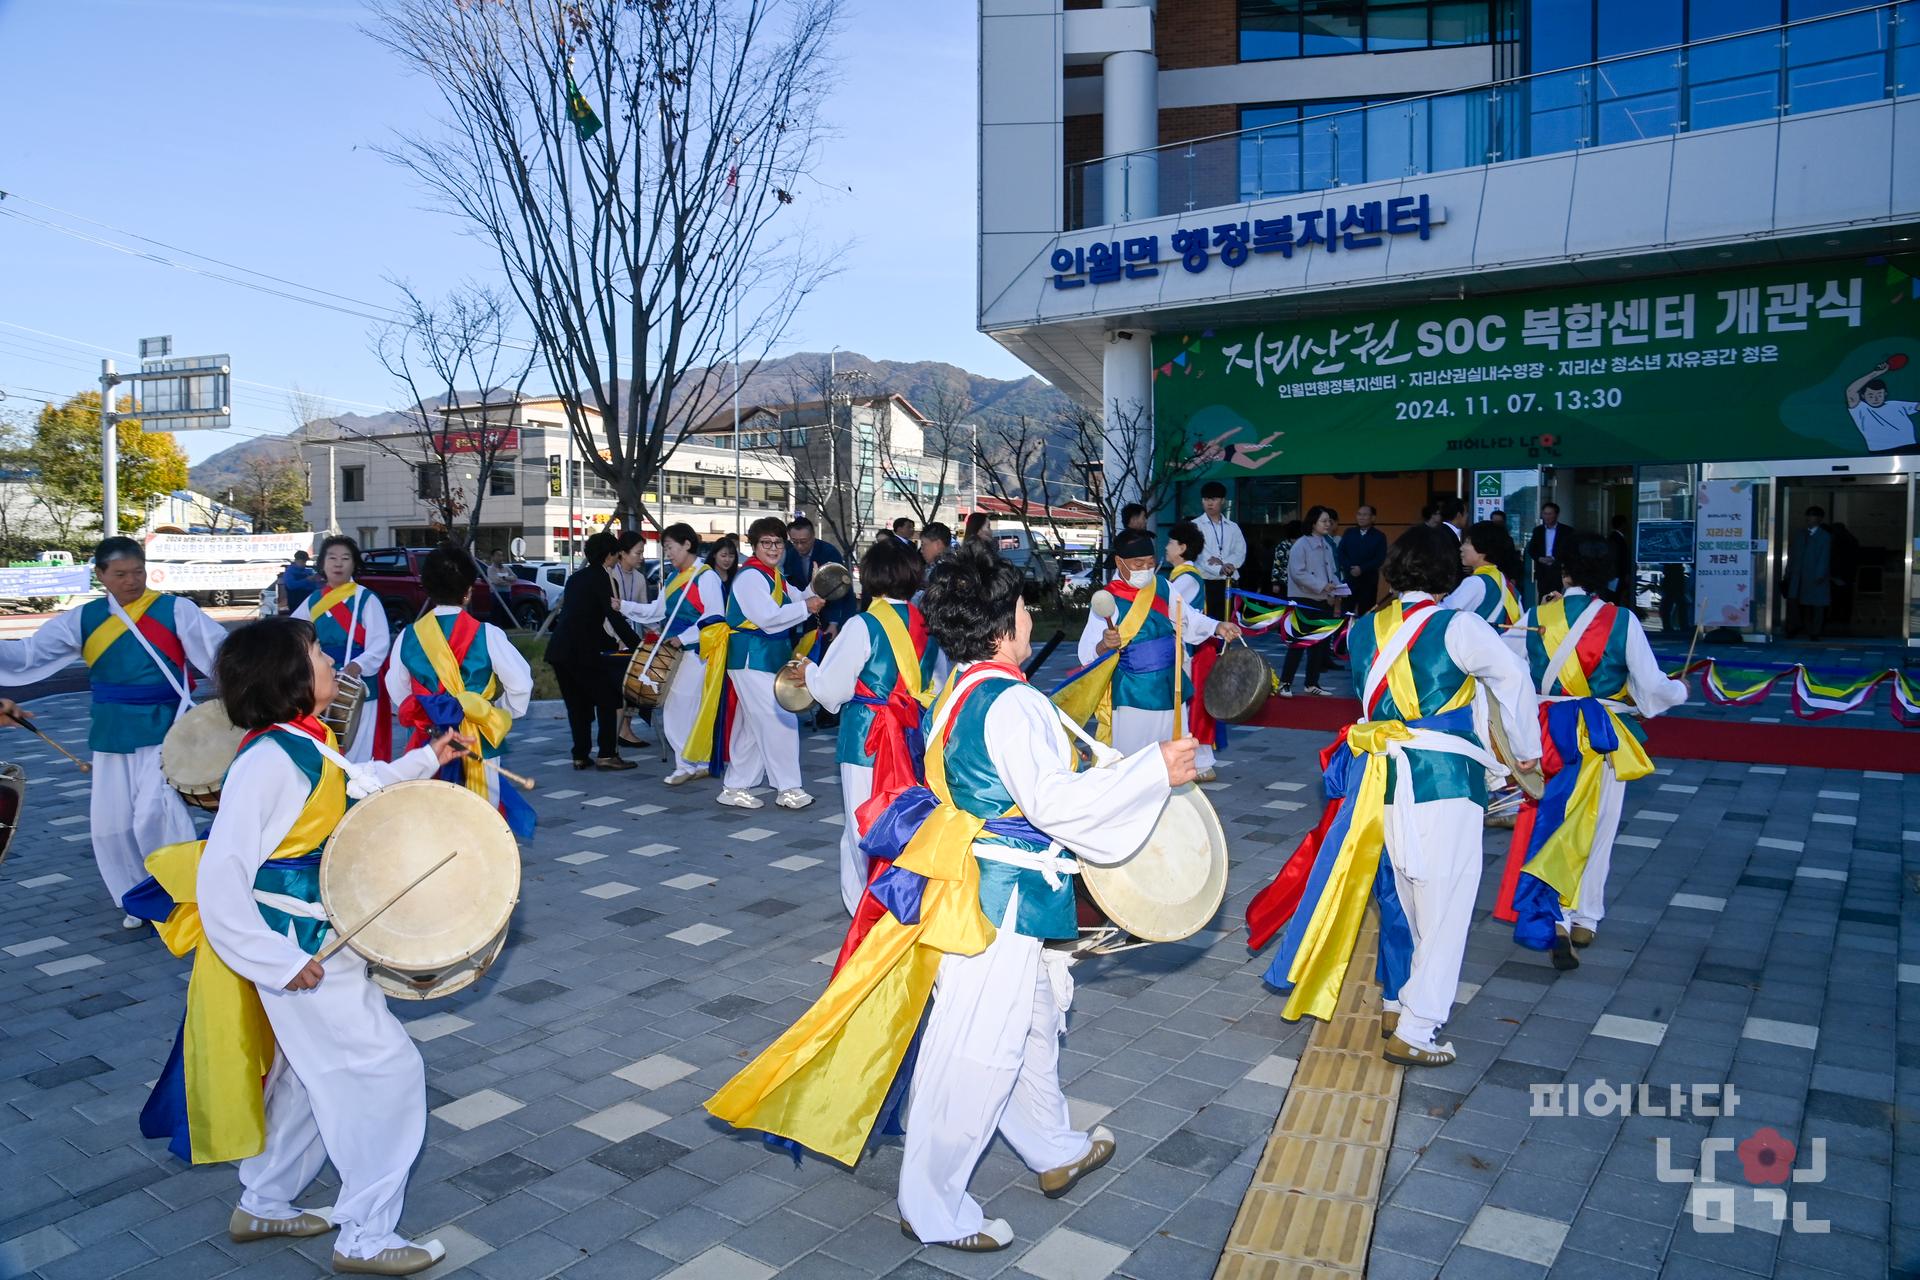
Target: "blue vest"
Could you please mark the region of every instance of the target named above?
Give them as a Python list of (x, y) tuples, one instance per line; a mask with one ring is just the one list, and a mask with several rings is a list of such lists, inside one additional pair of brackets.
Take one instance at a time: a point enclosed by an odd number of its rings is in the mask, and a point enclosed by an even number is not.
[[(93, 692), (88, 743), (91, 750), (122, 754), (162, 743), (178, 713), (179, 696), (134, 634), (121, 633), (88, 669)], [(81, 642), (83, 649), (88, 638), (111, 617), (108, 601), (104, 596), (81, 605)], [(174, 620), (175, 596), (161, 593), (144, 615), (178, 635)], [(184, 685), (188, 676), (161, 653), (160, 657)]]
[[(269, 858), (257, 870), (253, 884), (254, 889), (312, 903), (321, 902), (318, 873), (324, 844), (299, 857)], [(313, 740), (303, 733), (272, 729), (244, 744), (235, 760), (269, 740), (285, 751), (307, 780), (309, 800), (320, 782), (325, 761)], [(266, 903), (256, 903), (265, 924), (279, 936), (287, 936), (291, 927), (294, 942), (310, 955), (317, 955), (329, 927), (327, 920), (292, 915)], [(354, 801), (348, 796), (349, 808)]]
[[(726, 618), (731, 630), (727, 659), (727, 670), (749, 670), (776, 673), (793, 657), (794, 642), (791, 629), (772, 633), (764, 632), (748, 621), (738, 602), (737, 585), (727, 601)], [(749, 565), (741, 568), (738, 574), (758, 573), (762, 571)]]
[[(1628, 611), (1616, 608), (1599, 661), (1586, 675), (1592, 697), (1628, 701), (1629, 671), (1626, 654), (1631, 622)], [(1537, 606), (1526, 614), (1525, 622), (1530, 628), (1527, 644), (1530, 677), (1536, 690), (1551, 658), (1540, 629)], [(1591, 595), (1564, 597), (1566, 618), (1570, 627), (1589, 609), (1603, 606), (1604, 602)], [(1621, 720), (1638, 740), (1645, 742), (1645, 731), (1638, 716), (1622, 715)], [(1597, 619), (1582, 639), (1579, 649), (1588, 649), (1601, 623)], [(1558, 678), (1549, 693), (1561, 695), (1567, 694), (1563, 678)], [(1581, 661), (1577, 652), (1569, 661), (1569, 666)]]
[[(1012, 680), (991, 679), (972, 692), (950, 722), (944, 757), (947, 782), (955, 805), (969, 814), (988, 819), (1005, 817), (1016, 806), (993, 765), (986, 746), (985, 722), (993, 702), (1017, 686)], [(998, 926), (1017, 887), (1020, 901), (1012, 929), (1019, 935), (1044, 939), (1072, 939), (1078, 935), (1072, 877), (1063, 877), (1060, 889), (1049, 888), (1041, 872), (978, 858), (981, 907), (988, 920)], [(1045, 850), (1046, 843), (987, 833), (983, 834), (980, 841), (1033, 851)]]
[[(1434, 716), (1456, 696), (1470, 676), (1454, 663), (1444, 643), (1447, 628), (1460, 613), (1436, 606), (1422, 614), (1428, 619), (1424, 629), (1404, 653), (1412, 670), (1421, 714)], [(1445, 752), (1409, 750), (1415, 802), (1466, 797), (1485, 804), (1485, 767), (1468, 757)], [(1355, 684), (1362, 694), (1376, 651), (1372, 614), (1362, 614), (1348, 633)], [(1382, 680), (1380, 701), (1370, 712), (1363, 708), (1365, 719), (1414, 721), (1411, 711), (1397, 706), (1389, 684)], [(1387, 797), (1390, 803), (1397, 778), (1390, 764)], [(1477, 742), (1470, 730), (1453, 735)], [(1420, 617), (1405, 625), (1420, 626)]]
[[(1164, 711), (1173, 709), (1173, 627), (1170, 617), (1156, 609), (1149, 612), (1140, 629), (1118, 654), (1112, 687), (1112, 704), (1117, 707)], [(1156, 573), (1157, 600), (1170, 611), (1181, 607), (1168, 576)], [(1117, 599), (1118, 611), (1114, 624), (1116, 629), (1131, 607), (1129, 600)]]
[[(349, 637), (347, 628), (340, 625), (331, 610), (313, 618), (312, 622), (318, 642), (337, 667), (345, 665)], [(359, 610), (360, 628), (364, 636), (366, 620), (370, 613), (383, 607), (377, 598), (363, 586), (358, 586), (355, 593), (342, 602), (351, 617), (357, 603)], [(354, 655), (358, 659), (365, 647), (364, 640), (353, 644)], [(314, 593), (312, 598), (316, 604), (325, 593), (324, 589)]]
[[(467, 692), (491, 698), (497, 691), (487, 638), (489, 624), (480, 623), (466, 656), (460, 662), (461, 678)], [(445, 692), (410, 624), (402, 633), (398, 649), (399, 658), (415, 684), (425, 688), (429, 694)], [(434, 620), (451, 645), (451, 635), (458, 615), (435, 615)], [(484, 736), (479, 736), (478, 749), (483, 760), (500, 756), (503, 748), (488, 743)]]
[[(905, 625), (908, 620), (908, 608), (877, 599), (867, 611), (847, 625), (864, 627), (868, 631), (869, 655), (858, 676), (859, 682), (884, 703), (900, 679), (892, 647), (881, 624), (871, 616), (874, 609), (892, 609)], [(876, 710), (857, 695), (841, 710), (837, 740), (837, 763), (872, 767), (874, 757), (865, 749)], [(938, 652), (929, 636), (919, 663), (922, 690), (930, 689)]]

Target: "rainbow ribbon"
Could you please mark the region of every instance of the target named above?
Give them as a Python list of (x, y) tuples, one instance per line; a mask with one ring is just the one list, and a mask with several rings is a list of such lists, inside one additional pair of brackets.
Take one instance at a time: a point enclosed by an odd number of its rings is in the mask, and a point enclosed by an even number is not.
[(1864, 675), (1792, 664), (1725, 663), (1705, 657), (1669, 673), (1679, 680), (1698, 674), (1703, 693), (1708, 702), (1724, 706), (1752, 706), (1764, 702), (1778, 684), (1789, 680), (1794, 714), (1804, 720), (1817, 721), (1860, 709), (1883, 683), (1888, 686), (1891, 715), (1903, 726), (1920, 725), (1920, 685), (1901, 671), (1888, 668)]

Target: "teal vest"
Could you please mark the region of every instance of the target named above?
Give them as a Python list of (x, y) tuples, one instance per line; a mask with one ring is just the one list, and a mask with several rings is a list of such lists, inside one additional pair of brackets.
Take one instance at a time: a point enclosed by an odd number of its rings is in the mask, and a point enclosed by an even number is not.
[[(1159, 711), (1171, 711), (1173, 707), (1173, 669), (1171, 662), (1155, 671), (1129, 671), (1126, 651), (1122, 649), (1113, 678), (1112, 701), (1113, 706)], [(1128, 648), (1141, 646), (1151, 641), (1170, 642), (1174, 632), (1171, 619), (1156, 609), (1149, 613), (1142, 626), (1129, 643)], [(1165, 574), (1156, 574), (1157, 599), (1171, 610), (1179, 606), (1170, 582)], [(1127, 600), (1115, 599), (1118, 609), (1115, 621), (1116, 628), (1131, 606)]]
[[(178, 696), (137, 638), (122, 632), (88, 670), (91, 684), (138, 692), (139, 701), (108, 701), (97, 693), (92, 703), (88, 741), (91, 750), (122, 754), (162, 743), (178, 713)], [(111, 616), (107, 598), (101, 597), (81, 605), (81, 642), (83, 649), (88, 638)], [(144, 615), (177, 634), (174, 620), (175, 596), (162, 593)], [(186, 672), (174, 667), (176, 677), (186, 683)]]
[[(1445, 646), (1445, 631), (1459, 613), (1435, 606), (1422, 632), (1405, 653), (1413, 674), (1420, 710), (1425, 715), (1435, 715), (1453, 699), (1470, 677), (1453, 662)], [(1465, 798), (1484, 804), (1486, 798), (1485, 767), (1468, 757), (1442, 752), (1410, 750), (1406, 754), (1411, 766), (1415, 802)], [(1376, 652), (1372, 613), (1360, 615), (1348, 635), (1355, 685), (1362, 693)], [(1365, 718), (1373, 720), (1412, 720), (1411, 713), (1397, 706), (1389, 685), (1382, 681), (1380, 701), (1369, 711), (1363, 708)], [(1397, 781), (1396, 766), (1389, 765), (1388, 799), (1391, 803)], [(1470, 729), (1453, 735), (1477, 743)], [(1420, 625), (1418, 618), (1406, 625)]]
[(1478, 598), (1473, 601), (1469, 610), (1496, 627), (1506, 626), (1506, 618), (1500, 586), (1484, 575), (1471, 572), (1463, 581), (1478, 592)]
[[(494, 676), (487, 639), (487, 623), (478, 626), (468, 652), (459, 662), (462, 681), (467, 692), (485, 695)], [(428, 695), (445, 692), (410, 624), (403, 630), (398, 647), (399, 659), (407, 671), (417, 692), (423, 688)], [(452, 632), (459, 615), (436, 615), (434, 620), (451, 645)], [(494, 758), (502, 754), (502, 747), (488, 743), (483, 735), (477, 743), (482, 759)]]
[[(967, 813), (984, 818), (1006, 817), (1015, 805), (993, 765), (986, 746), (985, 722), (994, 701), (1017, 686), (1010, 680), (992, 679), (970, 694), (950, 723), (944, 759), (947, 781), (954, 804)], [(1018, 935), (1046, 939), (1072, 939), (1078, 935), (1071, 875), (1063, 877), (1060, 889), (1049, 888), (1041, 872), (978, 858), (981, 908), (988, 920), (998, 927), (1016, 887), (1020, 897), (1013, 928)], [(980, 841), (1038, 852), (1047, 845), (984, 833)]]
[[(254, 889), (313, 903), (320, 903), (318, 856), (324, 845), (299, 858), (269, 858), (258, 868), (253, 883)], [(303, 733), (272, 730), (246, 743), (238, 755), (243, 755), (269, 740), (285, 750), (307, 780), (309, 798), (320, 783), (323, 760), (315, 743)], [(310, 955), (318, 954), (329, 927), (326, 920), (288, 914), (271, 905), (255, 903), (268, 928), (284, 938), (291, 928), (295, 943)]]
[[(909, 608), (876, 599), (866, 613), (859, 615), (849, 626), (862, 626), (868, 631), (869, 655), (858, 676), (859, 683), (875, 697), (885, 701), (900, 679), (892, 647), (881, 624), (871, 616), (872, 611), (883, 608), (893, 610), (906, 625), (909, 617)], [(872, 767), (874, 758), (865, 748), (876, 711), (857, 696), (842, 708), (838, 729), (836, 758), (838, 763)], [(930, 689), (938, 652), (937, 647), (928, 636), (919, 664), (922, 690)]]
[[(727, 602), (726, 619), (731, 630), (728, 648), (727, 667), (729, 671), (746, 670), (776, 673), (793, 658), (794, 639), (791, 630), (768, 633), (750, 624), (740, 606), (738, 581)], [(739, 576), (762, 571), (748, 565), (741, 568)]]
[[(1627, 701), (1630, 673), (1626, 655), (1631, 620), (1627, 610), (1615, 609), (1611, 627), (1607, 629), (1605, 645), (1598, 662), (1586, 675), (1592, 696)], [(1527, 612), (1525, 621), (1529, 628), (1527, 645), (1530, 677), (1536, 692), (1552, 656), (1539, 629), (1538, 606)], [(1605, 603), (1590, 594), (1564, 598), (1569, 626), (1577, 622), (1587, 609), (1600, 607)], [(1638, 740), (1645, 742), (1645, 732), (1637, 716), (1623, 715), (1621, 720)], [(1582, 653), (1591, 652), (1596, 641), (1594, 629), (1602, 625), (1596, 621), (1577, 647)], [(1557, 695), (1567, 694), (1563, 679), (1558, 679), (1548, 692)], [(1576, 654), (1568, 663), (1581, 662), (1580, 653)]]

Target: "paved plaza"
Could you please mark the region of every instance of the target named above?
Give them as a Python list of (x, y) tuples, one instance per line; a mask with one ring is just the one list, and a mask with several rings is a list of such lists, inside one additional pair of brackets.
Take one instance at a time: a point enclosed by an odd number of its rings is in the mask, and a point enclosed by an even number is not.
[[(1077, 1120), (1115, 1129), (1118, 1156), (1064, 1199), (1049, 1202), (1004, 1144), (988, 1152), (972, 1190), (1018, 1233), (1014, 1247), (988, 1256), (920, 1248), (900, 1234), (892, 1202), (900, 1140), (884, 1138), (856, 1171), (787, 1157), (708, 1118), (700, 1103), (819, 993), (845, 927), (834, 868), (840, 816), (829, 738), (806, 739), (809, 811), (719, 809), (713, 784), (664, 788), (651, 751), (641, 773), (574, 773), (555, 707), (538, 707), (513, 734), (511, 765), (539, 778), (540, 835), (524, 851), (523, 899), (506, 953), (477, 989), (434, 1003), (395, 1003), (427, 1061), (431, 1117), (402, 1230), (443, 1241), (450, 1256), (434, 1273), (492, 1280), (990, 1276), (1180, 1280), (1212, 1277), (1309, 1033), (1284, 1021), (1244, 944), (1243, 908), (1319, 814), (1314, 761), (1324, 736), (1281, 731), (1239, 733), (1210, 794), (1228, 828), (1234, 862), (1229, 901), (1210, 933), (1083, 965), (1060, 1070)], [(1374, 1227), (1368, 1272), (1375, 1277), (1579, 1277), (1918, 1276), (1920, 1227), (1920, 778), (1663, 760), (1661, 774), (1631, 789), (1604, 926), (1578, 972), (1561, 975), (1483, 916), (1472, 937), (1450, 1036), (1461, 1056), (1453, 1067), (1407, 1074)], [(4, 742), (30, 774), (28, 820), (0, 874), (0, 1274), (62, 1279), (325, 1275), (331, 1238), (233, 1246), (223, 1231), (238, 1185), (229, 1165), (190, 1169), (137, 1133), (137, 1114), (179, 1024), (186, 970), (149, 931), (123, 933), (95, 875), (88, 845), (85, 778), (17, 731)], [(38, 701), (42, 723), (69, 743), (83, 738), (83, 694)], [(1490, 903), (1505, 833), (1490, 833), (1481, 907)], [(1796, 1177), (1774, 1183), (1767, 1157), (1791, 1159)]]

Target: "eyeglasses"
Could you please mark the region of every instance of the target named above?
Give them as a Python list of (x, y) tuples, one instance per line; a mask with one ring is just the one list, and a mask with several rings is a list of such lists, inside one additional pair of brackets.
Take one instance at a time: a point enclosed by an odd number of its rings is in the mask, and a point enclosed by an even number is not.
[(764, 538), (757, 541), (755, 545), (760, 549), (775, 549), (783, 547), (785, 543), (784, 539)]

